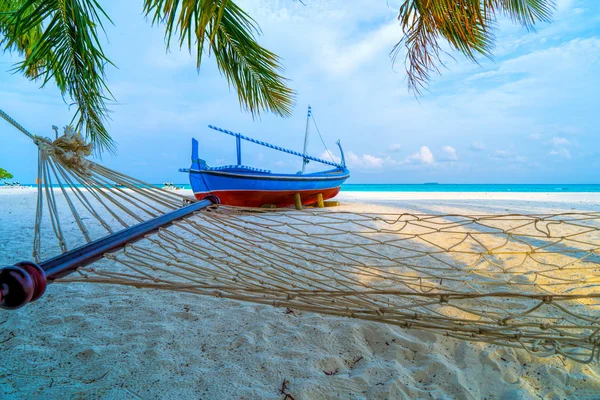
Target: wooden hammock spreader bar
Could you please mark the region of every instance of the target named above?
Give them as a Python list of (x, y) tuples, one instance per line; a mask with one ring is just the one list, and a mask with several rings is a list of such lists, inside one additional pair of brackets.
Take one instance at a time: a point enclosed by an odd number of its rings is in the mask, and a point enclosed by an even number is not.
[(0, 269), (0, 308), (9, 309), (15, 309), (35, 300), (42, 296), (48, 283), (72, 273), (78, 269), (100, 259), (107, 253), (116, 251), (128, 244), (141, 239), (148, 234), (153, 232), (212, 204), (211, 200), (201, 200), (112, 234), (42, 262), (38, 264), (27, 261), (18, 263), (13, 266), (4, 267)]

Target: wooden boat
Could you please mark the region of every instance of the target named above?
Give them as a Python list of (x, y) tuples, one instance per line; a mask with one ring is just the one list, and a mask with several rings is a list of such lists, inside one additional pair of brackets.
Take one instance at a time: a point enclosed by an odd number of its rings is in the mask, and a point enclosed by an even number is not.
[[(250, 207), (260, 207), (264, 205), (273, 205), (279, 207), (294, 205), (294, 196), (299, 193), (302, 204), (307, 205), (316, 203), (320, 193), (324, 200), (335, 197), (339, 192), (342, 184), (349, 176), (349, 171), (346, 167), (344, 155), (340, 142), (337, 142), (341, 155), (341, 164), (313, 157), (306, 154), (309, 127), (308, 123), (311, 116), (311, 110), (309, 106), (303, 153), (287, 149), (264, 142), (230, 131), (209, 125), (211, 129), (236, 137), (237, 159), (237, 164), (217, 167), (209, 167), (205, 161), (199, 158), (198, 143), (197, 139), (192, 139), (192, 166), (188, 169), (180, 169), (181, 172), (188, 172), (191, 186), (196, 198), (200, 200), (209, 198), (214, 202), (228, 205)], [(295, 174), (275, 173), (268, 170), (242, 165), (241, 154), (241, 139), (289, 154), (303, 158), (302, 171)], [(311, 161), (335, 167), (326, 171), (311, 173), (304, 173), (305, 167)]]

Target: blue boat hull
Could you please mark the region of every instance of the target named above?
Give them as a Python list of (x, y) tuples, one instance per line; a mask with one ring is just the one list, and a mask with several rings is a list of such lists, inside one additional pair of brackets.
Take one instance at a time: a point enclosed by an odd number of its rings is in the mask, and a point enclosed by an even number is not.
[(240, 165), (236, 165), (214, 168), (209, 167), (197, 156), (197, 143), (194, 139), (193, 144), (191, 169), (184, 171), (189, 172), (190, 181), (195, 197), (201, 199), (209, 198), (222, 204), (249, 207), (259, 207), (268, 203), (281, 208), (294, 204), (294, 194), (299, 193), (303, 204), (311, 204), (316, 203), (318, 194), (322, 195), (324, 200), (332, 198), (338, 194), (342, 185), (349, 176), (348, 168), (340, 167), (322, 172), (306, 174), (278, 174), (267, 171)]

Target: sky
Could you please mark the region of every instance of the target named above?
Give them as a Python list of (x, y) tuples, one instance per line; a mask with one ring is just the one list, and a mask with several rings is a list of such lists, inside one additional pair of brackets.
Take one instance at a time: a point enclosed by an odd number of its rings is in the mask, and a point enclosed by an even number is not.
[[(242, 0), (237, 3), (256, 19), (263, 31), (259, 43), (281, 56), (292, 88), (298, 92), (294, 115), (286, 119), (267, 114), (255, 119), (240, 109), (236, 94), (218, 72), (213, 58), (205, 58), (199, 73), (195, 67), (195, 59), (185, 50), (165, 50), (164, 30), (144, 18), (141, 2), (101, 1), (115, 25), (106, 22), (105, 53), (117, 66), (107, 68), (107, 82), (117, 101), (109, 106), (112, 111), (108, 127), (118, 146), (117, 154), (104, 154), (99, 162), (145, 181), (187, 183), (187, 176), (177, 170), (190, 166), (191, 138), (200, 140), (200, 156), (213, 166), (235, 163), (235, 139), (206, 127), (211, 124), (301, 152), (303, 144), (307, 105), (311, 104), (317, 126), (334, 157), (340, 155), (335, 142), (340, 138), (351, 173), (350, 183), (600, 183), (600, 1), (558, 0), (552, 23), (538, 24), (534, 33), (501, 18), (495, 31), (497, 42), (492, 60), (480, 58), (477, 65), (454, 51), (447, 58), (441, 76), (435, 76), (427, 92), (418, 97), (408, 91), (402, 55), (394, 66), (388, 54), (403, 34), (397, 22), (397, 1), (343, 0)], [(53, 137), (51, 125), (66, 126), (74, 113), (55, 87), (39, 89), (39, 85), (9, 71), (16, 58), (9, 54), (0, 55), (0, 107), (37, 135)], [(0, 167), (10, 170), (21, 183), (35, 182), (37, 154), (32, 141), (0, 120)], [(243, 164), (283, 172), (297, 172), (301, 167), (301, 159), (245, 142), (242, 149)], [(325, 148), (313, 126), (309, 140), (309, 154), (328, 158)], [(311, 171), (327, 166), (310, 163)]]

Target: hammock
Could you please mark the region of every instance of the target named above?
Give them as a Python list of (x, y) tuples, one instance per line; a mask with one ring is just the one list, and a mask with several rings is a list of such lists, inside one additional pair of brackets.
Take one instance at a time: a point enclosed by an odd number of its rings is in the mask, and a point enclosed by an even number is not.
[[(90, 152), (79, 135), (69, 130), (54, 142), (31, 135), (15, 122), (8, 120), (33, 139), (39, 147), (38, 197), (33, 252), (34, 263), (22, 263), (0, 270), (0, 299), (5, 308), (15, 308), (42, 296), (46, 281), (61, 283), (87, 282), (186, 292), (378, 322), (414, 329), (427, 330), (449, 337), (523, 349), (537, 356), (561, 355), (581, 363), (597, 362), (600, 343), (600, 290), (600, 212), (533, 215), (441, 215), (343, 212), (319, 209), (248, 209), (215, 205), (186, 198), (109, 169), (84, 158)], [(55, 235), (56, 243), (40, 241), (42, 233)]]

